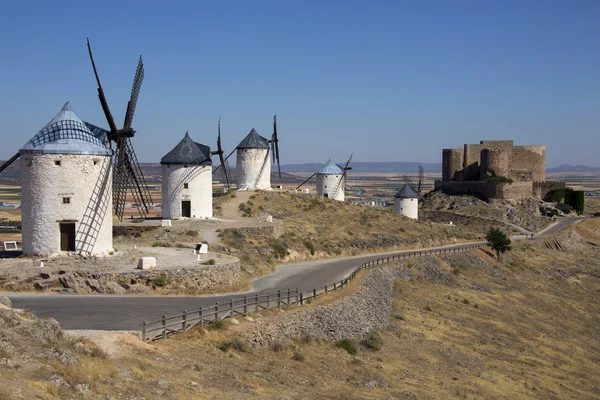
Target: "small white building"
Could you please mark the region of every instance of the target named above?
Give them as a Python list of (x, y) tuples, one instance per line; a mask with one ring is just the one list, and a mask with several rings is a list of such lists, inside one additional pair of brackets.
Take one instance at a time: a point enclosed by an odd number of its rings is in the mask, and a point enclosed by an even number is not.
[(344, 201), (345, 197), (344, 191), (345, 189), (345, 181), (342, 169), (338, 166), (330, 159), (316, 174), (316, 186), (317, 196), (320, 197), (329, 198), (340, 201)]
[(106, 133), (104, 131), (93, 134), (88, 125), (82, 121), (67, 102), (60, 112), (20, 150), (20, 168), (22, 180), (22, 245), (23, 253), (29, 255), (50, 255), (62, 252), (73, 252), (89, 255), (102, 255), (113, 251), (112, 220), (112, 150), (107, 147)]
[(250, 132), (240, 143), (237, 147), (236, 160), (236, 164), (237, 186), (238, 190), (271, 190), (271, 157), (269, 149), (269, 141), (265, 138), (259, 135), (253, 127)]
[(398, 214), (403, 215), (409, 218), (418, 219), (418, 195), (412, 186), (406, 184), (396, 193), (395, 197), (394, 212)]
[(168, 153), (161, 159), (162, 173), (162, 218), (167, 219), (192, 218), (213, 218), (212, 199), (212, 168), (211, 153), (209, 147), (193, 141), (186, 131), (184, 138)]

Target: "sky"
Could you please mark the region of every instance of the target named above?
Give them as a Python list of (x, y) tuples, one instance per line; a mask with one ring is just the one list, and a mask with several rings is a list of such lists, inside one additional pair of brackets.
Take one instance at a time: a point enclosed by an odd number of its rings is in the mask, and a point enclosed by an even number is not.
[(96, 84), (86, 48), (86, 36), (90, 39), (103, 87), (118, 126), (122, 123), (139, 55), (143, 56), (146, 71), (133, 124), (137, 132), (132, 141), (140, 162), (157, 162), (189, 132), (194, 140), (215, 148), (218, 117), (226, 152), (233, 149), (253, 127), (268, 139), (272, 132), (272, 116), (277, 114), (282, 164), (334, 161), (342, 164), (353, 151), (355, 161), (402, 161), (441, 162), (442, 148), (454, 148), (488, 139), (513, 139), (517, 145), (546, 144), (548, 167), (564, 163), (600, 166), (600, 46), (600, 1), (507, 0), (387, 1), (192, 1), (188, 2), (72, 1), (3, 1), (0, 13), (0, 160), (11, 157), (69, 101), (83, 120), (107, 127), (97, 95)]

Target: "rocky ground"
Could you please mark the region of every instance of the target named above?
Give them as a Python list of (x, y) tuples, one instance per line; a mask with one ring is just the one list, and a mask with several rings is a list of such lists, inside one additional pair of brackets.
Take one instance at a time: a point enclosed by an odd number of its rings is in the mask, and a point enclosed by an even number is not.
[(26, 312), (0, 305), (0, 398), (130, 399), (149, 398), (182, 399), (212, 398), (227, 399), (251, 398), (293, 399), (316, 398), (346, 399), (385, 398), (416, 399), (478, 398), (561, 399), (596, 399), (600, 394), (600, 338), (597, 328), (600, 324), (600, 274), (597, 261), (600, 254), (600, 219), (587, 220), (551, 239), (559, 241), (563, 250), (553, 250), (544, 245), (548, 239), (522, 242), (499, 261), (487, 250), (419, 258), (371, 270), (344, 289), (307, 306), (255, 315), (234, 324), (221, 323), (208, 330), (194, 329), (166, 340), (144, 345), (125, 333), (100, 334), (95, 337), (105, 350), (86, 340), (64, 335), (54, 320), (41, 320)]
[[(446, 222), (448, 215), (458, 215), (457, 220), (461, 216), (507, 222), (522, 227), (532, 232), (540, 231), (552, 223), (553, 219), (543, 215), (540, 209), (547, 209), (560, 216), (565, 214), (555, 208), (555, 204), (543, 202), (534, 198), (523, 199), (519, 201), (491, 199), (484, 201), (475, 196), (467, 195), (449, 195), (439, 191), (434, 191), (427, 194), (424, 198), (421, 209), (426, 212), (428, 218), (434, 221), (440, 218)], [(505, 230), (512, 229), (505, 225)], [(477, 223), (473, 219), (471, 223)]]

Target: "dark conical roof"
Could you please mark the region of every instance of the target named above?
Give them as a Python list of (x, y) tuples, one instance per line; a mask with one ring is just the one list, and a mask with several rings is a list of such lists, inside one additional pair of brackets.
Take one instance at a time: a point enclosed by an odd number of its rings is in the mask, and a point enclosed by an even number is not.
[(236, 148), (247, 149), (269, 149), (269, 141), (265, 138), (258, 134), (253, 127), (250, 132), (240, 143)]
[(418, 198), (418, 195), (414, 188), (410, 185), (406, 184), (396, 193), (395, 198)]
[(210, 147), (193, 141), (187, 131), (184, 138), (168, 153), (161, 159), (161, 164), (186, 164), (193, 165), (210, 164), (211, 160)]

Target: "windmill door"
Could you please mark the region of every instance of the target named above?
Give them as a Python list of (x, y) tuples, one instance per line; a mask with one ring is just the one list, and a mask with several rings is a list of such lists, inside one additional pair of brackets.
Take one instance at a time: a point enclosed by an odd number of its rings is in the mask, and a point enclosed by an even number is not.
[(75, 251), (75, 223), (60, 223), (60, 251)]
[(190, 218), (191, 216), (191, 201), (182, 201), (182, 217), (185, 217)]

